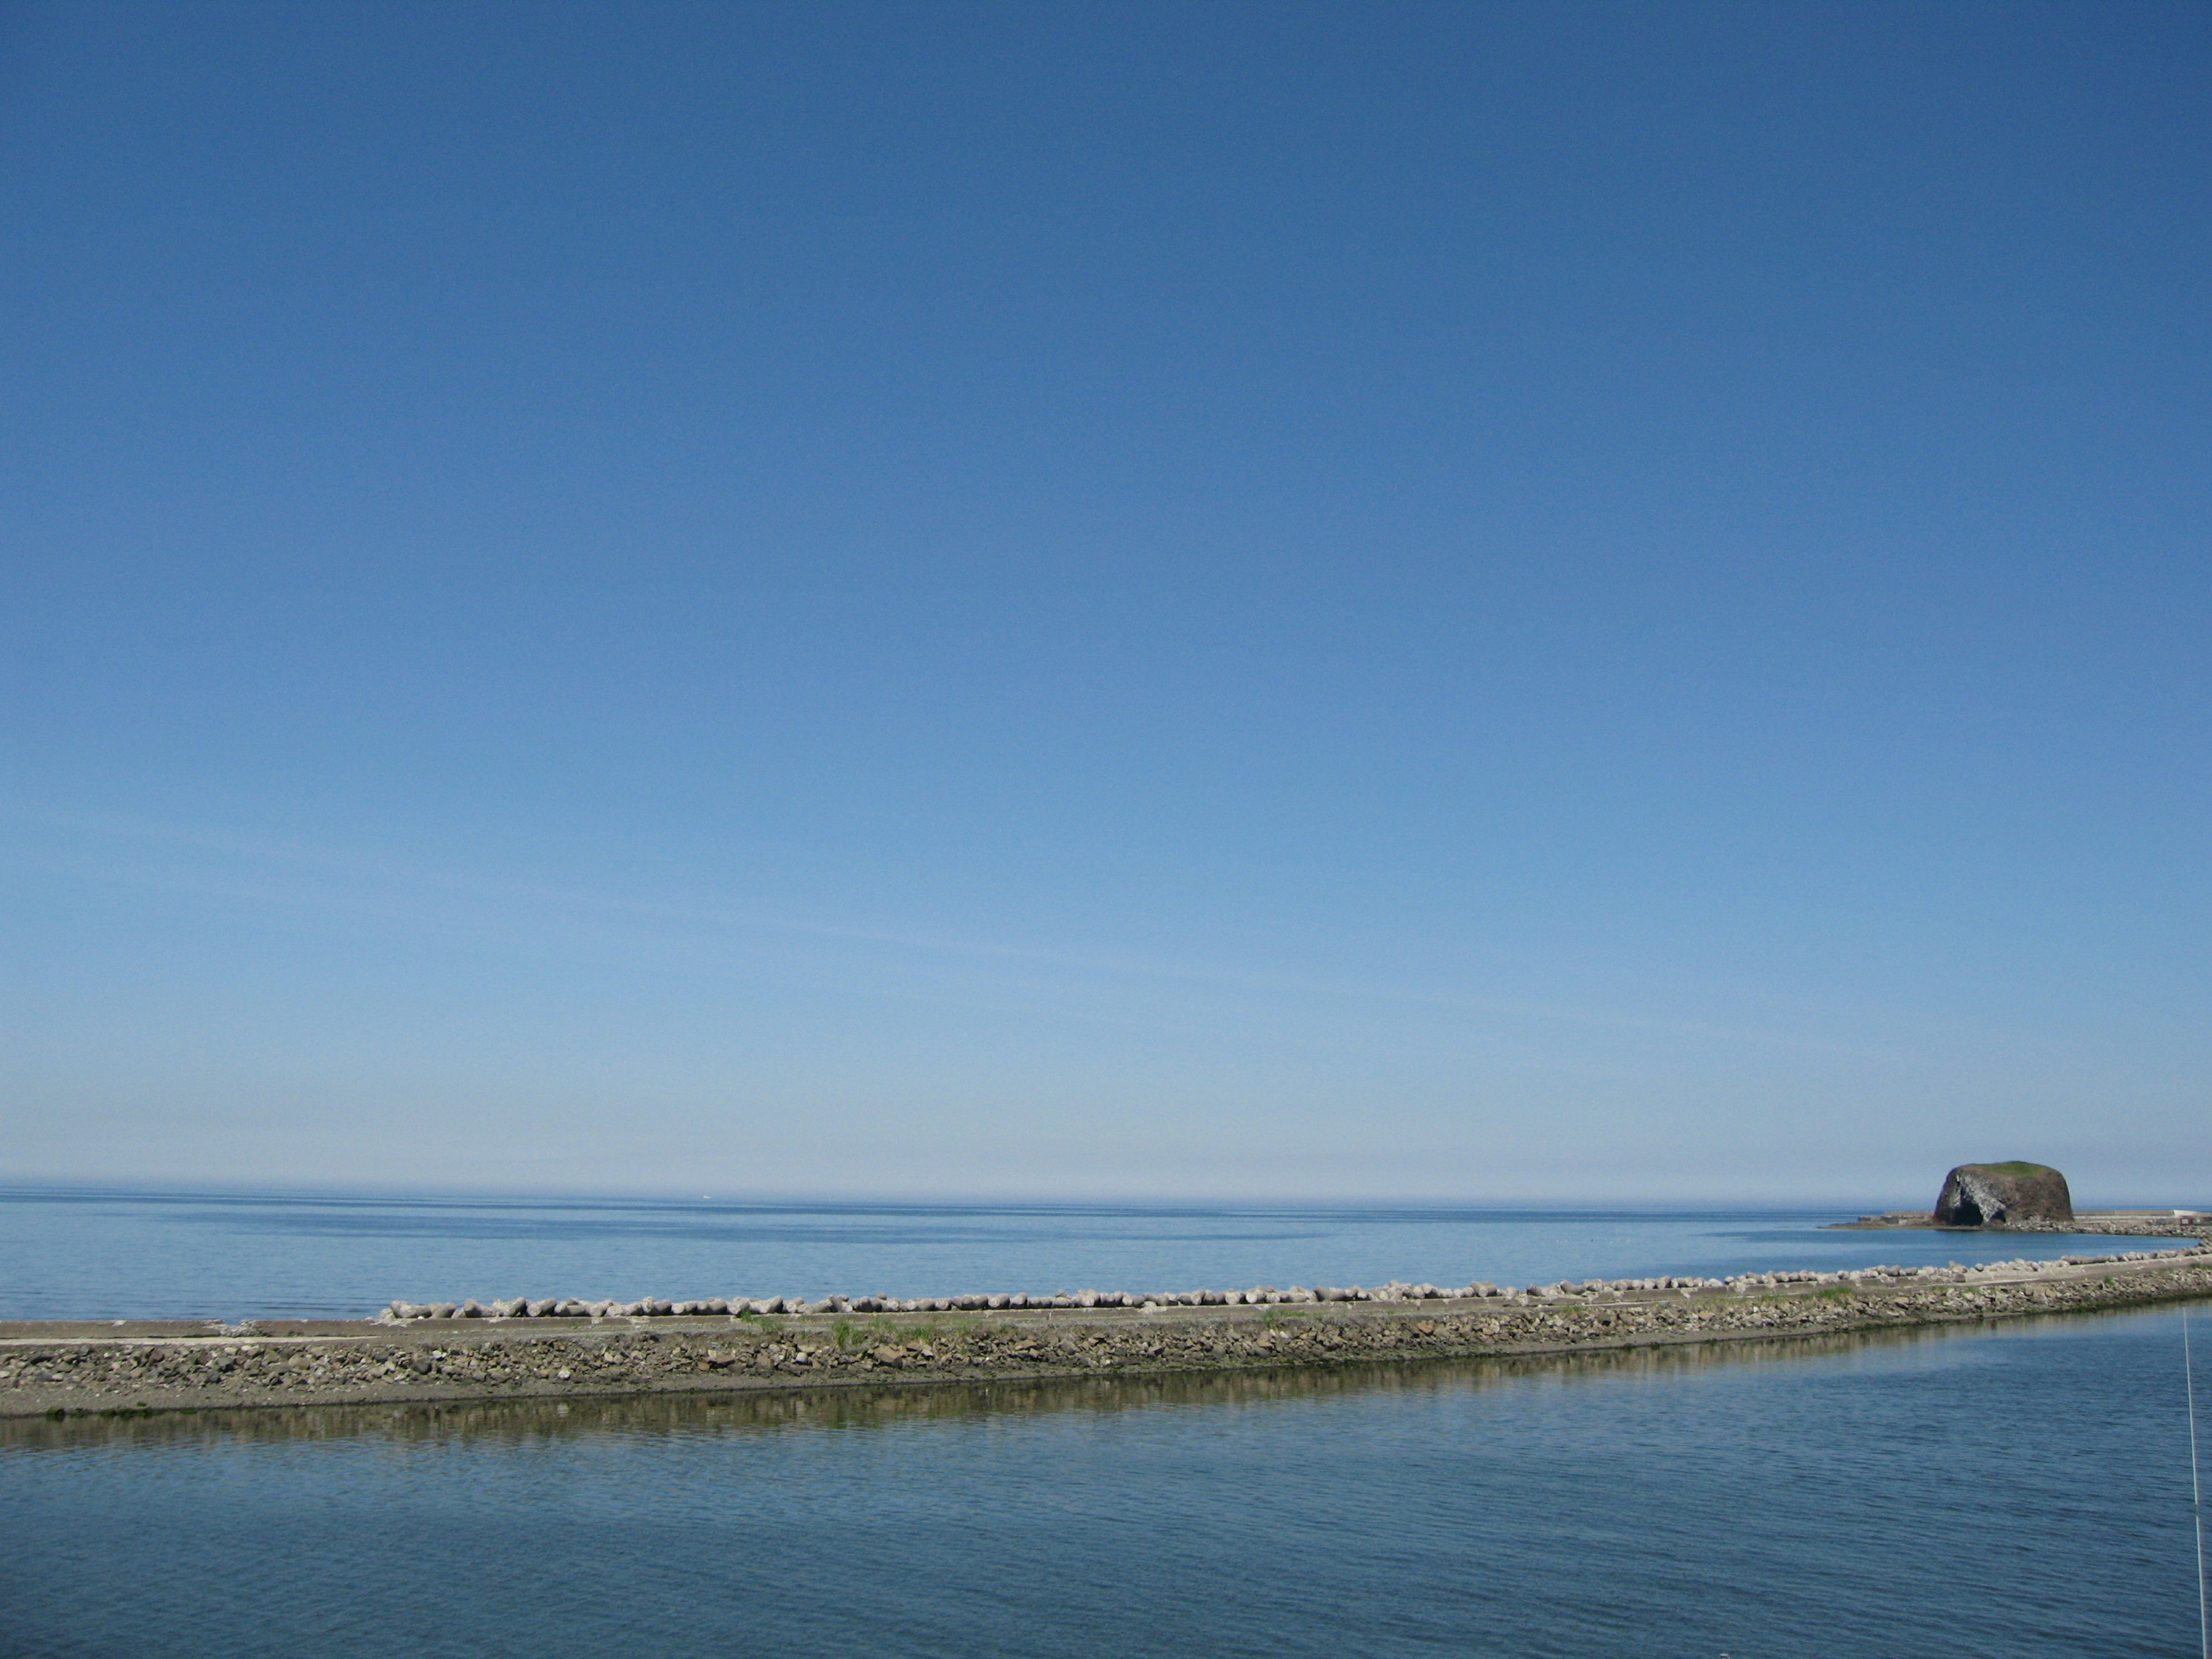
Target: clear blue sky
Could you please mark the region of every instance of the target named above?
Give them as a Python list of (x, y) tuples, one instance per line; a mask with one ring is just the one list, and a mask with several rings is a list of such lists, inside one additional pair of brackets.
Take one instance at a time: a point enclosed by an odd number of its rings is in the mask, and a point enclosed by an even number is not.
[(1928, 1199), (1949, 1162), (2019, 1156), (2058, 1162), (2085, 1200), (2212, 1200), (2211, 11), (2203, 6), (12, 6), (0, 12), (0, 529), (1, 1177), (1033, 1196)]

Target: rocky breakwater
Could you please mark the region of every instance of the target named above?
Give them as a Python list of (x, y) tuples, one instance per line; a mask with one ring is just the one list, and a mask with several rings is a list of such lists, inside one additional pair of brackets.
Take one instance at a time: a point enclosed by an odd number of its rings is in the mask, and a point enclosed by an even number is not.
[(524, 1312), (299, 1330), (279, 1324), (186, 1336), (115, 1327), (77, 1333), (0, 1327), (0, 1416), (61, 1413), (873, 1386), (1358, 1364), (1825, 1334), (2212, 1297), (2212, 1251), (2195, 1248), (1959, 1267), (1745, 1274), (1723, 1281), (1694, 1279), (1565, 1281), (1485, 1295), (1257, 1303), (945, 1310), (933, 1318), (892, 1312), (793, 1315), (641, 1313), (565, 1321)]
[(628, 1301), (565, 1297), (528, 1297), (428, 1303), (392, 1302), (377, 1316), (382, 1322), (424, 1319), (673, 1317), (870, 1314), (925, 1314), (981, 1311), (1123, 1309), (1154, 1310), (1175, 1307), (1227, 1307), (1364, 1302), (1382, 1303), (1474, 1299), (1516, 1294), (1485, 1282), (1455, 1288), (1394, 1281), (1380, 1286), (1215, 1289), (1138, 1293), (1089, 1290), (1049, 1293), (975, 1292), (944, 1297), (902, 1298), (884, 1295), (723, 1297), (675, 1300), (650, 1297)]

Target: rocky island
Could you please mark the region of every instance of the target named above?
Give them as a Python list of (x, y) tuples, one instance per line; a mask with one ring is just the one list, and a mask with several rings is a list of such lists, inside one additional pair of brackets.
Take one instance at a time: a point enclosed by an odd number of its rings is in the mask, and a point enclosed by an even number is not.
[(2175, 1209), (2074, 1210), (2066, 1177), (2056, 1168), (2024, 1161), (1955, 1165), (1946, 1176), (1933, 1211), (1892, 1211), (1861, 1216), (1852, 1222), (1830, 1224), (1844, 1229), (1904, 1228), (2021, 1231), (2150, 1234), (2193, 1231), (2205, 1218), (2205, 1212)]
[(2075, 1218), (2065, 1176), (2056, 1169), (2033, 1163), (2013, 1162), (1957, 1165), (1948, 1174), (1933, 1212), (1934, 1224), (1939, 1227), (1971, 1228), (2071, 1227)]

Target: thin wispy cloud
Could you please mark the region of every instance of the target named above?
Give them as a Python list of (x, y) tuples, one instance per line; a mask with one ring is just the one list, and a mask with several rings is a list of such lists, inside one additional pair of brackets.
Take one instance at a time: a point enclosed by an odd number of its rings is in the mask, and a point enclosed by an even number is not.
[[(512, 944), (538, 929), (612, 921), (677, 924), (684, 933), (640, 933), (638, 939), (672, 945), (709, 939), (796, 939), (864, 947), (902, 957), (931, 955), (1035, 969), (1039, 975), (1181, 982), (1350, 1005), (1389, 1004), (1482, 1016), (1498, 1021), (1560, 1023), (1733, 1043), (1872, 1057), (1882, 1050), (1806, 1032), (1452, 990), (1197, 964), (811, 919), (710, 902), (642, 896), (440, 869), (360, 851), (114, 814), (91, 813), (16, 803), (0, 807), (9, 818), (78, 837), (70, 851), (10, 852), (55, 872), (278, 909), (318, 910), (401, 925), (449, 939)], [(205, 855), (243, 873), (222, 874), (169, 861), (151, 866), (98, 856), (87, 843)], [(1216, 1026), (1110, 1012), (1059, 1000), (1054, 1012), (1197, 1033)], [(904, 995), (981, 1006), (972, 1000), (908, 990)]]

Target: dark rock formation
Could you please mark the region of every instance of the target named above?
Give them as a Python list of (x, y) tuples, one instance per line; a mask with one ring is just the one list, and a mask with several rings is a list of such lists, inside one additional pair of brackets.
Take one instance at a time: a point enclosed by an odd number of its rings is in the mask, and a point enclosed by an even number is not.
[(2074, 1214), (2066, 1179), (2059, 1170), (2030, 1162), (1958, 1165), (1947, 1176), (1934, 1211), (1935, 1224), (1946, 1227), (2002, 1228), (2074, 1224)]

